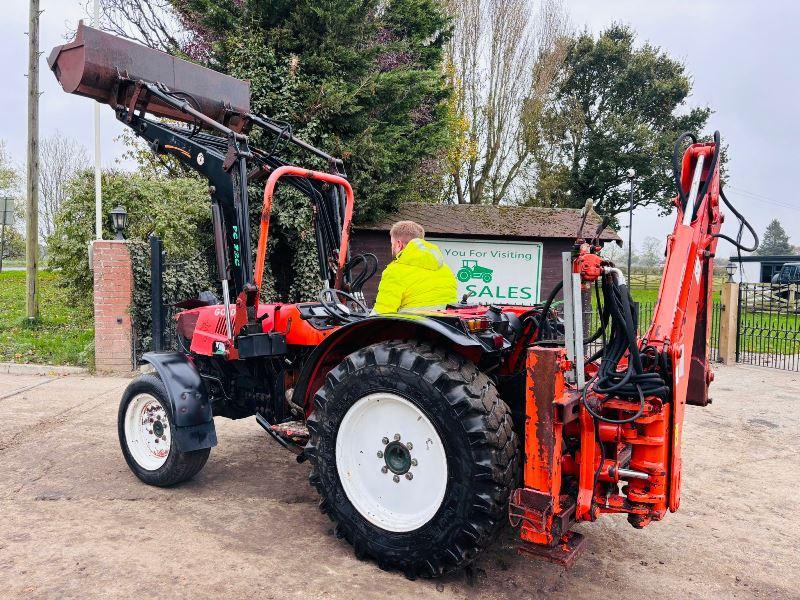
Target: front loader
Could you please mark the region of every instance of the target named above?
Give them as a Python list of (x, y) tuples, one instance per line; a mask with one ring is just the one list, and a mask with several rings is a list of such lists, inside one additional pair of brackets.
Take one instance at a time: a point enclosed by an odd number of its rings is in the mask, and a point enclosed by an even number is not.
[[(117, 421), (122, 452), (132, 471), (145, 483), (166, 487), (190, 479), (202, 469), (216, 440), (214, 417), (254, 418), (273, 440), (311, 465), (310, 482), (320, 494), (320, 507), (359, 556), (413, 576), (437, 576), (472, 563), (507, 521), (519, 529), (521, 551), (567, 565), (574, 561), (584, 543), (572, 526), (607, 513), (623, 513), (639, 529), (679, 508), (681, 480), (681, 442), (685, 404), (706, 406), (711, 378), (707, 350), (713, 259), (721, 224), (719, 164), (720, 140), (676, 147), (677, 223), (667, 242), (667, 258), (653, 322), (643, 336), (637, 331), (638, 315), (621, 271), (599, 255), (599, 230), (585, 239), (580, 224), (574, 249), (563, 256), (563, 281), (543, 303), (526, 307), (456, 303), (437, 310), (374, 315), (364, 303), (361, 288), (378, 267), (374, 255), (350, 255), (349, 230), (356, 200), (341, 161), (294, 137), (289, 126), (249, 111), (249, 84), (81, 25), (75, 41), (54, 49), (48, 61), (65, 90), (109, 104), (118, 118), (158, 154), (171, 157), (208, 179), (221, 301), (201, 302), (177, 315), (177, 352), (144, 354), (155, 373), (138, 376), (123, 393)], [(279, 184), (293, 186), (312, 203), (322, 292), (316, 301), (293, 303), (261, 301), (273, 196)], [(288, 165), (279, 155), (287, 144), (326, 164), (327, 171)], [(594, 287), (601, 328), (587, 336), (582, 322), (584, 297)], [(250, 223), (248, 186), (262, 186), (260, 220)], [(585, 356), (588, 342), (603, 339), (603, 347), (594, 356)], [(563, 318), (552, 308), (560, 292), (564, 302)], [(252, 225), (258, 226), (256, 250), (251, 249)]]

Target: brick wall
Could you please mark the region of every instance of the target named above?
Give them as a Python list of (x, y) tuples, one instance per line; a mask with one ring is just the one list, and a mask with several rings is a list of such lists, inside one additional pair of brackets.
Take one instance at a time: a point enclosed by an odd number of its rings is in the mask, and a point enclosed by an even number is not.
[(95, 364), (98, 372), (111, 373), (124, 373), (133, 371), (132, 350), (133, 337), (130, 311), (133, 289), (133, 279), (132, 264), (127, 242), (102, 240), (93, 242), (94, 304), (95, 338)]
[[(375, 254), (378, 260), (378, 270), (376, 274), (364, 287), (365, 296), (371, 306), (374, 302), (381, 273), (386, 266), (392, 259), (388, 232), (382, 231), (374, 231), (354, 229), (352, 233), (351, 244), (351, 254), (357, 254), (369, 252)], [(574, 240), (558, 238), (548, 238), (546, 239), (530, 239), (524, 241), (537, 241), (543, 243), (541, 285), (541, 299), (543, 303), (552, 289), (562, 279), (561, 260), (561, 253), (571, 250)], [(509, 238), (509, 240), (519, 240), (519, 238)], [(448, 237), (438, 235), (431, 237)]]

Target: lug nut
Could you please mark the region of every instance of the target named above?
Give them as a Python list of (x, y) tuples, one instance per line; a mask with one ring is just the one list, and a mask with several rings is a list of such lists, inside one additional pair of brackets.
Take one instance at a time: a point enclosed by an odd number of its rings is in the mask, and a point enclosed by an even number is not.
[(413, 474), (410, 472), (406, 472), (405, 474), (405, 478), (408, 480), (412, 480), (413, 478)]
[(412, 459), (411, 461), (411, 465), (413, 466), (417, 466), (418, 464), (418, 463), (417, 459)]
[(383, 453), (382, 451), (378, 451), (377, 453), (377, 457), (379, 458), (383, 458)]
[(388, 472), (388, 468), (385, 464), (381, 469), (381, 472), (385, 474)]
[(408, 450), (412, 450), (413, 448), (413, 444), (410, 442), (409, 441), (406, 445), (406, 446)]
[(395, 441), (399, 441), (401, 438), (400, 434), (399, 433), (395, 433), (397, 434), (394, 434), (394, 439)]
[(400, 479), (398, 475), (394, 475), (393, 477), (393, 481), (396, 483), (399, 483)]
[(386, 445), (388, 444), (390, 440), (389, 441), (388, 437), (384, 437), (382, 438), (382, 442), (385, 446)]

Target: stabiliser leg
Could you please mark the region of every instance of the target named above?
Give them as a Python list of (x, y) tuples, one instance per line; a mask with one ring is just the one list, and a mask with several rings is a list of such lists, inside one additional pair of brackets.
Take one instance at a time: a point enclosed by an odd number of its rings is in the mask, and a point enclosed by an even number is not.
[(568, 531), (560, 537), (555, 545), (551, 546), (544, 546), (524, 542), (519, 545), (517, 549), (518, 553), (533, 556), (540, 559), (569, 568), (572, 566), (581, 555), (587, 546), (585, 538), (582, 534), (572, 531)]
[(564, 349), (540, 347), (528, 349), (526, 361), (526, 419), (524, 431), (524, 460), (523, 487), (514, 490), (509, 506), (509, 518), (512, 526), (519, 526), (521, 542), (517, 552), (535, 556), (569, 568), (585, 547), (583, 535), (568, 530), (575, 518), (576, 502), (561, 490), (562, 480), (563, 428), (578, 418), (579, 396), (566, 388), (564, 373), (571, 368)]

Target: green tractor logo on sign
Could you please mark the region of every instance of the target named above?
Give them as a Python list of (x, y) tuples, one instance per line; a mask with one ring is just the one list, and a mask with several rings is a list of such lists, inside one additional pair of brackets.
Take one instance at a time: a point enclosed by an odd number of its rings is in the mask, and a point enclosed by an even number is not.
[(466, 282), (472, 279), (479, 279), (486, 283), (491, 283), (493, 275), (493, 270), (479, 265), (476, 260), (462, 260), (462, 266), (457, 273), (457, 279), (462, 282)]

